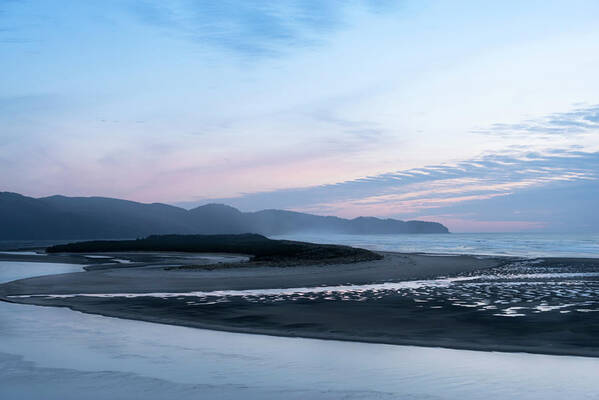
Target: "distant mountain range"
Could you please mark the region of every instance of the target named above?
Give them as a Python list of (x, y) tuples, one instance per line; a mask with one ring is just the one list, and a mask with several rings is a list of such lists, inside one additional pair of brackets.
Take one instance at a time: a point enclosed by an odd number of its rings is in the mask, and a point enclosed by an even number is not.
[(137, 238), (155, 234), (218, 234), (257, 233), (265, 235), (273, 235), (303, 232), (319, 232), (357, 234), (426, 233), (449, 233), (448, 229), (440, 223), (420, 221), (406, 221), (368, 217), (346, 219), (330, 216), (321, 216), (282, 210), (266, 210), (255, 212), (242, 212), (230, 206), (219, 204), (207, 204), (190, 210), (159, 203), (148, 204), (118, 199), (98, 197), (67, 197), (59, 195), (41, 198), (33, 198), (10, 192), (0, 192), (0, 240), (87, 239)]

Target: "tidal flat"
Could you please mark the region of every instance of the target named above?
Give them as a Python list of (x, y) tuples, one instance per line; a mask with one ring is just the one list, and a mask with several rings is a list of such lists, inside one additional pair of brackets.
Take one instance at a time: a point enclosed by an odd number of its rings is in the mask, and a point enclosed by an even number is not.
[[(504, 257), (450, 256), (381, 252), (382, 260), (346, 264), (284, 267), (246, 266), (214, 268), (215, 255), (208, 259), (179, 254), (119, 253), (102, 255), (109, 258), (95, 264), (90, 271), (30, 278), (0, 285), (0, 295), (7, 301), (40, 305), (65, 307), (89, 313), (199, 328), (273, 335), (466, 349), (568, 355), (599, 356), (599, 305), (595, 297), (599, 287), (599, 259), (566, 258), (525, 259)], [(189, 262), (195, 263), (195, 268), (172, 268)], [(94, 254), (88, 254), (87, 260), (94, 260)]]

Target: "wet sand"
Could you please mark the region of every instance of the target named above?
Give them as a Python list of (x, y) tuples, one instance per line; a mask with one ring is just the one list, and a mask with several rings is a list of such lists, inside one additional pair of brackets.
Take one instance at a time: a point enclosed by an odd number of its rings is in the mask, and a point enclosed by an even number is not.
[[(505, 258), (481, 258), (469, 256), (435, 256), (416, 254), (383, 253), (383, 260), (343, 265), (276, 267), (251, 267), (204, 269), (167, 270), (159, 259), (150, 264), (139, 264), (125, 268), (98, 269), (86, 272), (36, 277), (0, 285), (0, 296), (9, 301), (48, 306), (61, 306), (80, 311), (116, 317), (210, 329), (288, 336), (467, 349), (591, 356), (599, 357), (599, 323), (594, 313), (582, 314), (541, 313), (519, 318), (501, 318), (479, 309), (457, 305), (450, 295), (416, 297), (398, 293), (382, 296), (368, 292), (356, 298), (342, 298), (327, 292), (307, 297), (290, 296), (252, 299), (240, 297), (197, 303), (182, 293), (194, 291), (235, 290), (352, 285), (427, 279), (458, 274), (467, 274), (499, 267), (510, 260)], [(6, 297), (17, 295), (127, 293), (148, 293), (153, 292), (182, 292), (181, 297), (162, 298), (145, 296), (132, 298), (116, 297)], [(578, 263), (585, 266), (586, 260), (548, 259), (549, 263)], [(435, 304), (425, 308), (420, 302)], [(594, 266), (599, 261), (589, 260)]]
[[(0, 295), (31, 294), (109, 293), (130, 292), (134, 293), (155, 292), (177, 292), (223, 290), (235, 290), (273, 288), (288, 288), (310, 286), (332, 286), (348, 284), (363, 284), (425, 279), (489, 268), (505, 263), (505, 258), (480, 258), (472, 256), (432, 256), (417, 254), (403, 254), (386, 252), (381, 260), (348, 264), (296, 266), (290, 267), (255, 266), (250, 263), (239, 267), (214, 268), (211, 261), (200, 258), (193, 260), (161, 255), (156, 253), (144, 253), (145, 257), (153, 256), (152, 262), (138, 262), (127, 264), (104, 264), (96, 259), (90, 259), (97, 263), (89, 267), (87, 272), (37, 277), (8, 283), (0, 286)], [(193, 261), (198, 268), (190, 269), (171, 269), (174, 265), (189, 264)], [(65, 256), (56, 261), (48, 255), (48, 262), (68, 262)], [(29, 261), (29, 256), (20, 256), (18, 261)], [(134, 253), (130, 257), (134, 261), (138, 260), (139, 255)], [(80, 256), (75, 255), (76, 262), (81, 263)], [(113, 255), (117, 257), (126, 257), (124, 253)], [(0, 254), (0, 260), (4, 259)]]

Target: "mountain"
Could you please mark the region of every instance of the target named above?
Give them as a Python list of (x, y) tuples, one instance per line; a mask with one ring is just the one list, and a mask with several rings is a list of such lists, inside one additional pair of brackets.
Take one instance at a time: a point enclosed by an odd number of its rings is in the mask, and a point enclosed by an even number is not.
[(220, 234), (257, 233), (265, 235), (285, 234), (299, 232), (322, 232), (356, 234), (403, 233), (448, 233), (448, 229), (439, 223), (419, 221), (406, 221), (368, 217), (346, 219), (330, 216), (321, 216), (282, 210), (266, 210), (255, 212), (242, 212), (230, 206), (219, 204), (208, 204), (190, 210), (158, 203), (147, 204), (124, 200), (100, 197), (74, 197), (56, 196), (34, 198), (8, 192), (0, 192), (0, 240), (41, 239), (95, 239), (132, 238), (163, 234)]

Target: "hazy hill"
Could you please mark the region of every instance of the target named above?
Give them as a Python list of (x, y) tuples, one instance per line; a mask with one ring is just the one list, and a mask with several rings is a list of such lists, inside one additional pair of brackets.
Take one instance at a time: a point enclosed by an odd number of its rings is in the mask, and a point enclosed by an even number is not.
[(133, 238), (157, 234), (216, 234), (257, 233), (265, 235), (283, 234), (297, 232), (327, 232), (357, 234), (398, 233), (447, 233), (448, 229), (439, 223), (362, 217), (350, 220), (336, 217), (326, 217), (281, 210), (267, 210), (246, 213), (229, 206), (217, 204), (209, 204), (190, 210), (158, 203), (147, 204), (117, 199), (98, 197), (76, 197), (54, 196), (37, 199), (10, 192), (0, 192), (0, 240), (35, 239), (60, 239)]

